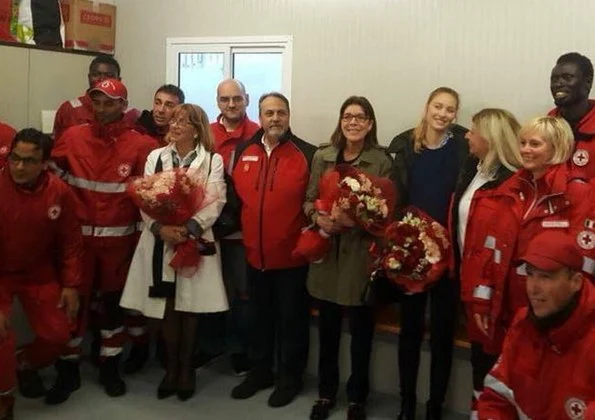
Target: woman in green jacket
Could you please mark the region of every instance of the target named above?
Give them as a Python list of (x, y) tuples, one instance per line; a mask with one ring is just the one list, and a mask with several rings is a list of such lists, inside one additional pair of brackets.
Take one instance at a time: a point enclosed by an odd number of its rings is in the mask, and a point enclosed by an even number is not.
[(369, 277), (369, 262), (368, 251), (372, 238), (368, 233), (359, 228), (345, 215), (334, 219), (327, 215), (319, 214), (314, 210), (314, 202), (319, 197), (318, 187), (320, 178), (324, 172), (338, 164), (349, 164), (374, 176), (389, 176), (391, 169), (391, 159), (378, 144), (376, 130), (376, 121), (373, 107), (365, 97), (351, 96), (341, 106), (337, 126), (332, 136), (330, 145), (321, 146), (314, 156), (309, 184), (306, 196), (305, 213), (322, 229), (331, 235), (331, 249), (322, 262), (311, 264), (307, 286), (310, 294), (318, 300), (319, 314), (319, 398), (313, 406), (310, 418), (314, 420), (326, 419), (335, 404), (339, 381), (338, 354), (343, 313), (348, 315), (351, 337), (351, 374), (347, 386), (349, 404), (347, 418), (353, 420), (366, 419), (365, 404), (369, 390), (369, 364), (374, 328), (374, 317), (373, 308), (362, 303), (361, 296)]

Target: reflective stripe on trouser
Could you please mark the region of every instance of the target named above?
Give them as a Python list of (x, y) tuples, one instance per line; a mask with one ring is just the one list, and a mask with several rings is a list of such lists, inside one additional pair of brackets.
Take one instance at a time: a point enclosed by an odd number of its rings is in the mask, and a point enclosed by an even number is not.
[(140, 312), (131, 310), (126, 312), (125, 322), (126, 330), (128, 336), (134, 345), (143, 345), (149, 343), (149, 337), (146, 318)]
[(83, 341), (83, 337), (76, 337), (71, 339), (69, 343), (65, 347), (60, 356), (60, 359), (65, 360), (75, 361), (80, 360), (81, 356), (83, 352), (82, 345)]
[(122, 326), (112, 330), (101, 330), (101, 342), (100, 357), (103, 361), (107, 357), (111, 357), (119, 355), (122, 351), (124, 345), (126, 341), (126, 335), (124, 331), (124, 327)]

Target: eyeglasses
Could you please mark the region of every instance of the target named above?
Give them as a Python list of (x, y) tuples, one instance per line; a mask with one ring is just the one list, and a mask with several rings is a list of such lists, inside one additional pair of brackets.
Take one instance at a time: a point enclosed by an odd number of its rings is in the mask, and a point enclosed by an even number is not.
[(9, 162), (15, 166), (21, 163), (25, 166), (31, 166), (42, 163), (42, 161), (44, 160), (30, 157), (22, 157), (14, 153), (9, 153), (8, 158)]
[(355, 114), (357, 115), (349, 114), (344, 114), (341, 118), (342, 121), (348, 123), (355, 119), (357, 123), (363, 123), (369, 120), (368, 116), (364, 114)]
[(175, 119), (170, 120), (169, 125), (172, 126), (176, 125), (183, 128), (193, 124), (187, 119), (181, 118), (179, 119), (173, 120)]

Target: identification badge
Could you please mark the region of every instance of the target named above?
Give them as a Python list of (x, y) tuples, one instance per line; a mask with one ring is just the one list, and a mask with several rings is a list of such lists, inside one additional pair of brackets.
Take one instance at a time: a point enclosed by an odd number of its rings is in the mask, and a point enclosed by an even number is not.
[(242, 156), (242, 161), (245, 162), (257, 162), (259, 159), (259, 157), (255, 155), (245, 155), (247, 156)]
[(542, 227), (545, 228), (568, 228), (569, 226), (569, 221), (567, 220), (543, 220), (542, 223)]

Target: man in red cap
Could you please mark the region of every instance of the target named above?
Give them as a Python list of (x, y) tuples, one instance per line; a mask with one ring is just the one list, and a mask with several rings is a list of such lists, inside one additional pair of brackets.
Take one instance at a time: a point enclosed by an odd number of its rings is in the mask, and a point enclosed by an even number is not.
[(517, 314), (505, 340), (503, 351), (495, 366), (485, 380), (484, 389), (479, 401), (479, 419), (588, 419), (595, 415), (595, 315), (595, 287), (581, 275), (583, 260), (574, 240), (565, 233), (553, 230), (542, 233), (534, 238), (519, 263), (526, 264), (527, 278), (526, 288), (530, 307), (521, 309)]
[[(109, 78), (120, 80), (120, 65), (114, 57), (107, 55), (98, 55), (90, 64), (88, 74), (88, 81), (89, 87), (85, 95), (79, 97), (61, 104), (56, 113), (54, 121), (54, 129), (53, 131), (54, 139), (58, 139), (69, 127), (92, 122), (94, 117), (93, 105), (88, 93), (97, 83)], [(124, 118), (132, 127), (141, 113), (136, 109), (132, 108), (125, 111)]]
[[(124, 113), (127, 106), (127, 89), (118, 79), (105, 79), (88, 92), (93, 104), (94, 120), (90, 123), (69, 128), (57, 141), (52, 156), (56, 165), (65, 173), (65, 179), (73, 188), (83, 207), (83, 222), (82, 231), (86, 249), (87, 280), (100, 295), (101, 314), (98, 322), (101, 333), (100, 366), (100, 381), (109, 396), (121, 396), (127, 391), (119, 373), (119, 363), (123, 345), (126, 339), (124, 328), (124, 313), (119, 303), (131, 259), (137, 242), (140, 214), (126, 192), (126, 186), (132, 177), (143, 175), (145, 162), (150, 151), (158, 146), (156, 140), (132, 130), (124, 119)], [(59, 375), (55, 386), (46, 397), (47, 403), (58, 403), (63, 401), (79, 386), (78, 359), (65, 356), (57, 366)], [(71, 356), (80, 354), (80, 339), (71, 342)]]
[[(26, 397), (37, 398), (43, 395), (43, 385), (36, 371), (54, 362), (69, 339), (71, 322), (76, 320), (79, 303), (77, 290), (82, 280), (83, 245), (73, 191), (47, 168), (53, 142), (49, 136), (34, 129), (25, 129), (16, 134), (9, 153), (8, 166), (0, 170), (0, 268), (0, 419), (12, 419), (13, 391), (17, 377), (21, 394)], [(24, 346), (15, 354), (15, 338), (9, 324), (11, 309), (15, 296), (19, 299), (30, 325), (36, 336), (34, 341)]]
[(16, 131), (10, 126), (4, 123), (0, 122), (0, 168), (6, 165), (8, 156), (10, 151), (12, 142), (16, 133)]

